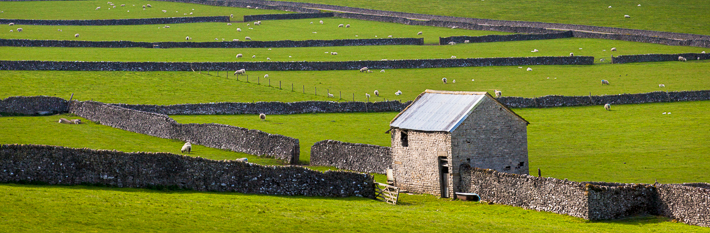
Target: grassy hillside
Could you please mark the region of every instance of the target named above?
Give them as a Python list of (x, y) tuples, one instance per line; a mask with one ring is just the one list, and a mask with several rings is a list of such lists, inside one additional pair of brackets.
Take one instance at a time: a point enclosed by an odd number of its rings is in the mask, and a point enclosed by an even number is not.
[[(655, 0), (634, 1), (630, 0), (579, 0), (569, 1), (541, 0), (537, 1), (523, 0), (511, 0), (505, 1), (485, 0), (481, 1), (445, 0), (440, 1), (410, 0), (404, 2), (395, 0), (370, 1), (366, 0), (287, 0), (294, 2), (305, 2), (404, 12), (474, 18), (557, 23), (588, 25), (674, 32), (710, 35), (710, 28), (706, 26), (710, 24), (710, 17), (706, 17), (706, 12), (710, 11), (710, 5), (704, 0), (695, 0), (677, 1)], [(623, 18), (628, 14), (632, 18)]]
[[(273, 48), (212, 48), (208, 49), (190, 48), (161, 49), (145, 48), (72, 48), (50, 47), (0, 47), (0, 53), (5, 54), (1, 60), (34, 60), (57, 61), (139, 61), (176, 62), (180, 61), (191, 62), (235, 62), (240, 61), (251, 62), (288, 61), (346, 61), (394, 59), (448, 59), (452, 56), (459, 58), (509, 57), (556, 56), (568, 56), (572, 53), (577, 56), (594, 56), (597, 63), (610, 63), (611, 56), (634, 54), (663, 53), (699, 53), (707, 49), (695, 47), (673, 46), (633, 42), (593, 39), (569, 38), (565, 39), (465, 44), (438, 46), (397, 45), (393, 46), (351, 46), (329, 47)], [(616, 53), (611, 51), (611, 47), (617, 47)], [(243, 58), (236, 58), (236, 54), (243, 54)], [(328, 52), (337, 52), (337, 55), (332, 55)], [(536, 48), (539, 52), (531, 52)]]
[[(32, 1), (12, 2), (4, 1), (0, 2), (0, 10), (4, 11), (0, 14), (0, 18), (11, 19), (59, 19), (63, 20), (92, 19), (111, 19), (144, 18), (184, 17), (197, 16), (227, 16), (234, 14), (232, 21), (243, 21), (243, 15), (290, 13), (283, 11), (210, 6), (199, 4), (190, 4), (159, 1), (126, 0), (112, 1), (116, 8), (108, 4), (109, 1), (87, 0), (81, 1)], [(150, 4), (152, 7), (143, 10), (142, 5)], [(126, 4), (122, 8), (121, 4)], [(97, 6), (101, 8), (96, 10)], [(162, 10), (166, 10), (165, 14)]]
[[(530, 66), (534, 70), (529, 72), (517, 67), (485, 67), (418, 69), (395, 69), (384, 72), (362, 73), (355, 71), (289, 71), (285, 72), (263, 71), (248, 71), (250, 82), (246, 84), (244, 76), (238, 82), (232, 74), (226, 79), (226, 72), (220, 72), (220, 77), (214, 72), (201, 74), (190, 72), (86, 72), (64, 71), (0, 71), (0, 81), (5, 88), (0, 89), (0, 97), (46, 95), (67, 98), (74, 92), (75, 98), (81, 100), (92, 100), (109, 103), (152, 104), (160, 105), (190, 103), (225, 102), (277, 101), (289, 102), (311, 100), (337, 100), (342, 91), (343, 101), (351, 101), (355, 93), (355, 101), (366, 101), (365, 93), (371, 93), (370, 101), (379, 101), (395, 99), (405, 101), (413, 99), (425, 89), (467, 91), (485, 91), (502, 90), (504, 96), (520, 96), (529, 97), (549, 95), (595, 95), (664, 91), (705, 90), (710, 89), (710, 81), (707, 77), (710, 67), (707, 61), (695, 62), (668, 62), (581, 66)], [(611, 86), (600, 85), (600, 79), (610, 80)], [(441, 82), (442, 76), (450, 79), (449, 85)], [(337, 98), (326, 98), (328, 90)], [(374, 95), (373, 90), (380, 90), (380, 98)], [(404, 93), (399, 96), (393, 94), (399, 89)], [(657, 84), (664, 84), (666, 88), (659, 88)], [(279, 80), (282, 84), (282, 89), (278, 89)], [(302, 94), (304, 85), (307, 94)], [(272, 87), (267, 86), (270, 78)], [(269, 73), (269, 79), (262, 78)], [(319, 95), (314, 95), (315, 87)], [(291, 92), (292, 82), (295, 90)], [(258, 76), (260, 84), (256, 83)]]
[[(157, 25), (98, 26), (68, 26), (0, 25), (0, 37), (10, 39), (76, 40), (101, 41), (141, 41), (145, 42), (168, 41), (184, 42), (187, 35), (191, 37), (193, 42), (231, 41), (236, 38), (243, 42), (247, 36), (254, 40), (264, 41), (283, 40), (323, 40), (346, 39), (364, 39), (387, 38), (390, 34), (395, 38), (423, 38), (427, 44), (438, 44), (439, 37), (458, 36), (476, 36), (508, 33), (489, 31), (461, 30), (453, 30), (449, 28), (417, 26), (350, 19), (334, 18), (322, 18), (320, 19), (283, 20), (263, 21), (259, 27), (250, 22), (232, 22), (231, 26), (226, 23), (200, 23)], [(338, 24), (351, 24), (350, 28), (338, 28)], [(16, 32), (17, 27), (23, 27), (23, 32)], [(418, 31), (423, 31), (423, 35), (417, 35)], [(319, 20), (323, 20), (324, 24), (320, 25)], [(241, 28), (241, 32), (237, 32), (237, 28)], [(78, 33), (80, 37), (74, 37)]]
[(567, 216), (506, 206), (438, 199), (429, 195), (400, 195), (400, 205), (394, 206), (365, 198), (335, 198), (272, 196), (231, 193), (219, 193), (176, 191), (160, 191), (140, 189), (75, 186), (48, 186), (1, 184), (0, 189), (0, 216), (2, 220), (1, 230), (11, 232), (63, 232), (67, 231), (136, 232), (313, 232), (335, 231), (342, 232), (381, 231), (435, 232), (444, 229), (454, 229), (462, 231), (507, 232), (637, 232), (659, 231), (664, 232), (708, 232), (710, 229), (672, 222), (665, 218), (650, 216), (611, 221), (591, 222)]
[[(665, 103), (630, 105), (613, 105), (611, 111), (606, 111), (600, 106), (535, 109), (514, 109), (517, 113), (529, 121), (528, 136), (529, 160), (531, 171), (541, 167), (544, 176), (580, 181), (599, 181), (641, 183), (653, 183), (656, 179), (663, 183), (698, 182), (710, 182), (710, 174), (702, 172), (710, 168), (710, 162), (704, 158), (710, 151), (706, 144), (710, 135), (710, 117), (706, 113), (710, 107), (710, 101)], [(301, 162), (309, 162), (311, 145), (317, 141), (329, 139), (350, 142), (390, 146), (390, 134), (383, 133), (389, 129), (389, 122), (397, 113), (353, 113), (347, 114), (323, 114), (269, 115), (265, 122), (252, 115), (173, 116), (179, 123), (216, 123), (232, 125), (298, 138), (301, 144)], [(669, 111), (673, 114), (661, 114)]]

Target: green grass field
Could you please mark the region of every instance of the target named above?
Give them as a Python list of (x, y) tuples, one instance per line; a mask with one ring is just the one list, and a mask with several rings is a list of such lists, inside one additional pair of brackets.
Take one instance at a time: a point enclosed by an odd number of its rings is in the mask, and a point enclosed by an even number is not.
[[(395, 38), (424, 38), (426, 44), (438, 44), (439, 37), (460, 36), (477, 36), (497, 34), (511, 34), (502, 32), (467, 30), (454, 30), (449, 28), (418, 26), (339, 18), (321, 18), (319, 19), (282, 20), (263, 21), (260, 26), (256, 26), (251, 22), (232, 22), (231, 26), (226, 23), (199, 23), (155, 25), (99, 26), (50, 26), (18, 25), (10, 26), (6, 24), (0, 25), (0, 37), (10, 39), (72, 40), (103, 41), (139, 41), (146, 42), (169, 41), (184, 42), (187, 35), (191, 37), (191, 41), (200, 42), (231, 41), (236, 38), (244, 42), (246, 36), (258, 41), (291, 40), (323, 40), (346, 39), (364, 39), (387, 38), (390, 34)], [(351, 24), (350, 28), (339, 28), (338, 24)], [(15, 30), (19, 27), (23, 27), (22, 33)], [(423, 35), (417, 35), (418, 31), (423, 31)], [(323, 20), (324, 24), (320, 25), (319, 20)], [(241, 28), (241, 32), (237, 32), (237, 28)], [(81, 37), (74, 37), (78, 33)]]
[[(397, 45), (387, 46), (350, 46), (328, 47), (274, 48), (213, 48), (208, 49), (188, 48), (161, 49), (145, 48), (73, 48), (51, 47), (0, 47), (0, 53), (5, 54), (1, 60), (84, 61), (145, 61), (168, 62), (251, 62), (296, 61), (367, 61), (387, 59), (391, 60), (400, 59), (448, 59), (453, 56), (460, 58), (512, 57), (555, 56), (569, 56), (571, 52), (576, 56), (595, 56), (595, 63), (607, 64), (611, 62), (611, 56), (635, 54), (662, 53), (699, 53), (707, 49), (695, 47), (671, 46), (643, 43), (595, 39), (567, 38), (566, 39), (463, 44), (439, 46)], [(610, 52), (611, 47), (617, 47), (617, 52)], [(243, 58), (236, 58), (236, 54), (243, 54)], [(328, 52), (337, 52), (339, 55), (332, 55)], [(540, 51), (533, 53), (533, 48)]]
[[(203, 74), (188, 72), (88, 72), (66, 71), (0, 71), (0, 81), (5, 88), (0, 89), (0, 97), (44, 95), (61, 97), (67, 99), (73, 92), (75, 98), (81, 100), (93, 100), (108, 103), (153, 104), (162, 105), (192, 103), (274, 101), (290, 102), (312, 100), (352, 101), (353, 93), (356, 101), (366, 101), (365, 93), (371, 93), (370, 101), (399, 100), (406, 101), (411, 100), (426, 89), (462, 91), (487, 91), (502, 90), (504, 96), (514, 96), (531, 97), (549, 95), (597, 95), (661, 91), (710, 90), (710, 80), (707, 75), (710, 71), (707, 61), (694, 62), (667, 62), (582, 66), (530, 66), (534, 70), (529, 72), (517, 67), (484, 67), (417, 69), (392, 69), (385, 72), (363, 73), (356, 71), (249, 71), (250, 82), (246, 84), (244, 76), (238, 82), (232, 74), (227, 79), (226, 72)], [(442, 84), (441, 77), (447, 77), (450, 81), (457, 80), (457, 83)], [(600, 83), (601, 79), (609, 80), (611, 85), (603, 87)], [(379, 90), (381, 97), (374, 97), (373, 90)], [(326, 98), (328, 90), (337, 98)], [(399, 89), (404, 93), (399, 96), (393, 94)], [(666, 88), (659, 88), (657, 84), (664, 84)], [(283, 89), (277, 88), (280, 80)], [(342, 91), (343, 100), (338, 99)], [(262, 78), (269, 73), (269, 79)], [(305, 85), (306, 94), (302, 94)], [(292, 82), (295, 90), (291, 91)], [(318, 95), (314, 95), (317, 87)], [(271, 87), (267, 86), (270, 79)]]
[(470, 232), (677, 232), (708, 232), (710, 229), (673, 222), (661, 217), (648, 216), (612, 221), (591, 222), (568, 216), (522, 209), (515, 207), (438, 199), (429, 195), (400, 195), (400, 204), (395, 206), (364, 198), (340, 198), (298, 197), (180, 191), (161, 191), (141, 189), (89, 187), (85, 186), (51, 186), (0, 184), (0, 230), (8, 232), (65, 232), (69, 231), (88, 232), (240, 232), (349, 232), (353, 231), (362, 232), (384, 231), (397, 232), (437, 232), (447, 229)]
[[(518, 0), (501, 1), (487, 0), (481, 1), (445, 0), (441, 1), (409, 0), (405, 2), (394, 0), (373, 1), (361, 0), (284, 0), (294, 2), (304, 2), (346, 6), (372, 9), (437, 15), (489, 19), (559, 23), (600, 26), (699, 34), (710, 35), (710, 17), (706, 17), (706, 12), (710, 11), (710, 5), (704, 0), (671, 1), (659, 0), (633, 1), (629, 0), (580, 0), (568, 1), (542, 0), (538, 1)], [(631, 18), (623, 17), (630, 14)]]
[[(191, 4), (156, 1), (129, 0), (113, 1), (115, 8), (113, 8), (107, 3), (110, 1), (84, 0), (79, 1), (46, 1), (0, 2), (0, 18), (9, 19), (48, 19), (71, 20), (108, 19), (149, 18), (183, 17), (210, 16), (227, 16), (234, 14), (232, 21), (243, 21), (243, 15), (272, 14), (281, 14), (290, 12), (271, 10), (238, 8), (228, 7), (220, 7), (197, 4)], [(142, 5), (151, 4), (151, 8), (142, 9)], [(120, 4), (126, 4), (122, 8)], [(166, 10), (165, 14), (161, 10)], [(101, 7), (99, 10), (95, 9)]]

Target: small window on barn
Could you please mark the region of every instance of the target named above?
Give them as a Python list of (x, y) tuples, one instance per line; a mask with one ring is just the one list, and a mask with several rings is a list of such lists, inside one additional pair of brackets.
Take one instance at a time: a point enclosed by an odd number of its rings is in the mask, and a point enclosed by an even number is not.
[(400, 134), (401, 143), (403, 147), (408, 147), (408, 135), (406, 131), (401, 131)]

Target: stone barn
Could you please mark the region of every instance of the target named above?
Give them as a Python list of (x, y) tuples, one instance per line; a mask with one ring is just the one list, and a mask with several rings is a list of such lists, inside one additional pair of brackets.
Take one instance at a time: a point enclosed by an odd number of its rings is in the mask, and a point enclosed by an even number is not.
[(502, 172), (521, 174), (528, 174), (527, 121), (499, 102), (486, 92), (471, 92), (426, 90), (390, 122), (392, 165), (395, 186), (410, 192), (431, 194), (443, 197), (453, 197), (453, 193), (459, 191), (460, 167), (465, 164), (474, 167), (492, 169)]

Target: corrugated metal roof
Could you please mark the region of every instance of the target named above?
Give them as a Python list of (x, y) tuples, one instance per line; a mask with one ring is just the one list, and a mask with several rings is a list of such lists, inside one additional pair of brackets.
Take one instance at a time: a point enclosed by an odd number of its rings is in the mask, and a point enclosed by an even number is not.
[(440, 131), (451, 132), (463, 122), (477, 104), (486, 96), (486, 92), (440, 92), (428, 90), (421, 95), (406, 109), (396, 117), (390, 125), (392, 127), (415, 130), (426, 131)]

